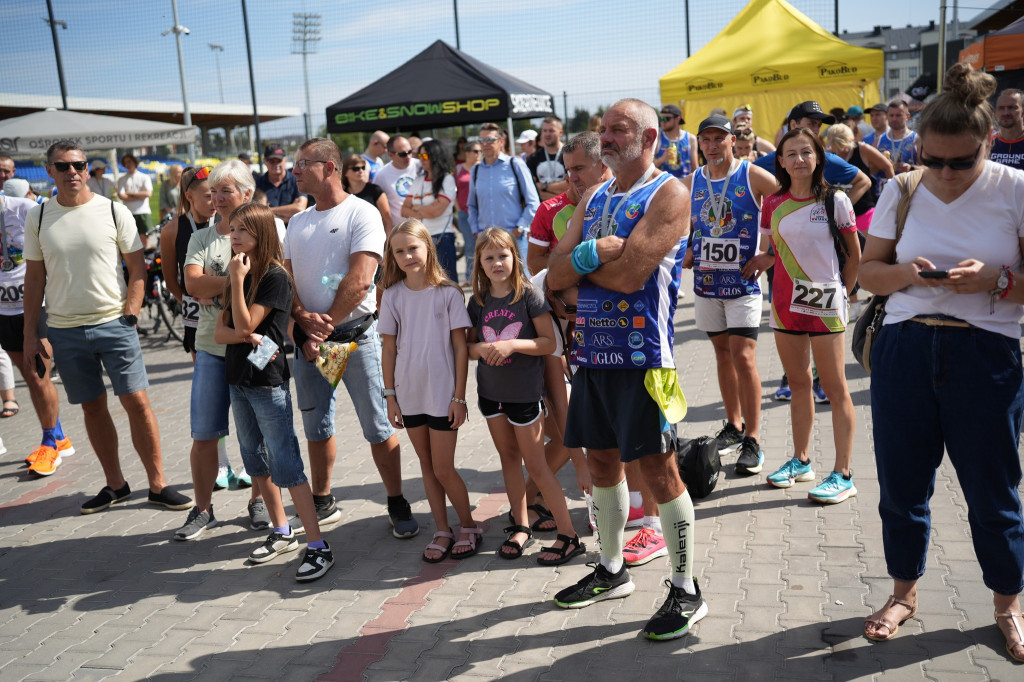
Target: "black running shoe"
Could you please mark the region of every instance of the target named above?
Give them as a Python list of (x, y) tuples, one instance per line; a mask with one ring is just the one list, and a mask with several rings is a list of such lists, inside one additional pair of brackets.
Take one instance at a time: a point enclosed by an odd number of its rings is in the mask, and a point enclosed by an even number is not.
[(672, 585), (671, 581), (666, 580), (669, 590), (669, 594), (663, 605), (648, 622), (643, 631), (644, 637), (654, 640), (671, 640), (685, 636), (693, 625), (707, 615), (708, 609), (706, 602), (702, 599), (699, 587), (694, 579), (694, 585), (697, 591), (695, 595), (689, 595), (682, 588), (678, 588)]
[(302, 559), (296, 573), (296, 580), (300, 582), (306, 582), (315, 580), (323, 576), (334, 564), (333, 554), (329, 546), (321, 549), (315, 549), (307, 546)]
[(586, 565), (594, 567), (593, 573), (585, 577), (573, 586), (565, 589), (556, 594), (554, 601), (561, 608), (582, 608), (603, 600), (615, 598), (623, 598), (634, 592), (635, 586), (628, 574), (624, 564), (616, 574), (611, 573), (599, 563), (590, 563)]
[(723, 428), (717, 433), (715, 437), (718, 443), (720, 454), (727, 454), (735, 451), (743, 440), (745, 434), (743, 430), (738, 429), (728, 422), (724, 422)]
[(745, 436), (740, 447), (740, 453), (735, 465), (735, 470), (738, 475), (752, 475), (761, 472), (763, 467), (764, 456), (757, 441), (749, 436)]

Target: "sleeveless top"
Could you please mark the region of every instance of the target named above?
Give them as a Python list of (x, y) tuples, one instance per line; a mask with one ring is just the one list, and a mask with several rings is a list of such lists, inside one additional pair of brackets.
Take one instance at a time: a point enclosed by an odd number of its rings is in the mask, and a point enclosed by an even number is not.
[(210, 225), (209, 221), (201, 223), (195, 223), (191, 220), (189, 214), (178, 216), (178, 228), (175, 239), (177, 278), (178, 282), (185, 294), (188, 294), (184, 276), (184, 266), (189, 242), (193, 233)]
[(659, 132), (659, 145), (655, 155), (657, 157), (664, 155), (671, 146), (676, 148), (674, 164), (666, 160), (660, 169), (678, 178), (683, 178), (691, 172), (691, 161), (689, 143), (689, 134), (683, 130), (679, 130), (682, 134), (680, 140), (670, 140), (663, 131)]
[[(677, 247), (667, 253), (639, 291), (627, 294), (608, 290), (594, 284), (585, 277), (579, 282), (575, 341), (570, 360), (579, 366), (597, 369), (633, 369), (674, 368), (673, 347), (674, 327), (673, 322), (681, 273), (681, 263), (686, 251), (687, 238), (682, 238)], [(583, 240), (598, 238), (605, 206), (613, 234), (627, 240), (636, 225), (644, 215), (657, 191), (674, 178), (667, 173), (663, 173), (629, 194), (617, 193), (609, 198), (609, 191), (614, 180), (603, 183), (584, 207)]]
[[(750, 280), (742, 278), (740, 271), (745, 263), (756, 254), (759, 237), (759, 204), (754, 200), (749, 181), (749, 162), (743, 159), (727, 178), (711, 181), (707, 176), (707, 166), (700, 167), (693, 178), (691, 192), (691, 215), (694, 262), (694, 293), (707, 298), (729, 299), (762, 294), (757, 279)], [(721, 215), (717, 215), (716, 207), (724, 191)]]

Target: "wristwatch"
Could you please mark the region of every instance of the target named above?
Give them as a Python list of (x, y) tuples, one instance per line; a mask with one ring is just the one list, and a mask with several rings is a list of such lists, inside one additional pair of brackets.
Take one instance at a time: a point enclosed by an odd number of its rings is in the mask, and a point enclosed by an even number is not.
[(394, 389), (388, 389), (386, 388), (382, 390), (382, 396), (386, 398), (387, 397), (396, 396), (396, 390)]
[(1010, 285), (1010, 278), (1008, 269), (1004, 267), (1001, 270), (996, 282), (996, 287), (1001, 295)]
[(130, 314), (125, 314), (122, 316), (125, 321), (129, 323), (129, 325), (135, 327), (138, 323), (138, 316)]

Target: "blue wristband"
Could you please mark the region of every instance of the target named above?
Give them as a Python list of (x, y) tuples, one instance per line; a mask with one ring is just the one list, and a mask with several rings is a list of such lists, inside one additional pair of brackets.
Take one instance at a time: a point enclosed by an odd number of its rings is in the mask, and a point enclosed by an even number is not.
[(591, 239), (581, 243), (574, 248), (572, 254), (572, 264), (574, 269), (579, 275), (584, 276), (597, 270), (602, 265), (598, 257), (596, 240)]

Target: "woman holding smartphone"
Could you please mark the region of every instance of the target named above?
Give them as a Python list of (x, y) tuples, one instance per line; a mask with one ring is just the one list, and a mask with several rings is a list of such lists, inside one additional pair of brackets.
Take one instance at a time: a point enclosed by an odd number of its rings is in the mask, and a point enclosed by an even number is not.
[(865, 637), (879, 642), (893, 638), (901, 624), (918, 612), (916, 582), (924, 574), (930, 530), (929, 500), (944, 452), (948, 453), (967, 504), (971, 536), (985, 585), (993, 591), (996, 621), (1012, 659), (1024, 663), (1024, 622), (1018, 596), (1024, 585), (1024, 533), (1018, 487), (1022, 477), (1018, 446), (1024, 409), (1024, 382), (1020, 345), (1020, 320), (1024, 310), (1024, 287), (1018, 285), (1024, 248), (1024, 174), (988, 160), (993, 111), (987, 100), (997, 86), (992, 76), (955, 63), (944, 78), (944, 92), (926, 106), (917, 128), (921, 173), (900, 238), (896, 239), (896, 208), (901, 195), (896, 183), (888, 183), (880, 197), (867, 242), (860, 278), (866, 289), (889, 297), (884, 325), (871, 351), (871, 399), (884, 551), (894, 591), (884, 605), (864, 622)]

